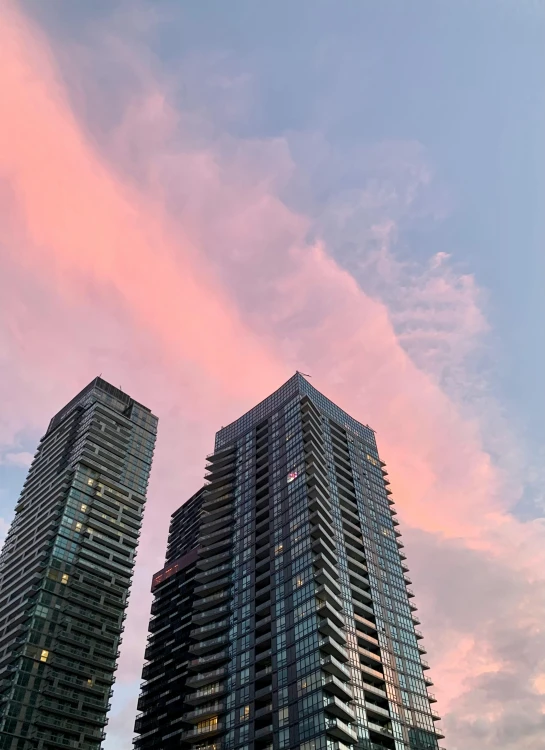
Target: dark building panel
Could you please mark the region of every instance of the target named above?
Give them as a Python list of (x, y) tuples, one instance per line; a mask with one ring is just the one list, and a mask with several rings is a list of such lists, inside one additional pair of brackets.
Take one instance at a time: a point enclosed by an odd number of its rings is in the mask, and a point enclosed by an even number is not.
[[(200, 750), (438, 750), (439, 732), (422, 644), (397, 520), (384, 463), (378, 455), (374, 432), (338, 408), (298, 374), (248, 413), (216, 434), (216, 452), (208, 458), (208, 473), (200, 507), (198, 549), (191, 592), (182, 605), (169, 600), (169, 624), (160, 630), (163, 642), (170, 643), (180, 620), (192, 622), (176, 637), (177, 648), (189, 651), (186, 673), (174, 698), (181, 701), (166, 720), (163, 705), (146, 725), (147, 737), (159, 730), (164, 738), (175, 732), (173, 747)], [(176, 550), (176, 538), (188, 533), (180, 516), (169, 541)], [(139, 750), (172, 746), (147, 744), (142, 734), (135, 744)]]
[(157, 420), (148, 409), (102, 379), (97, 377), (52, 419), (30, 467), (0, 559), (0, 749), (9, 750), (68, 748), (99, 750), (102, 743), (137, 544), (156, 437)]

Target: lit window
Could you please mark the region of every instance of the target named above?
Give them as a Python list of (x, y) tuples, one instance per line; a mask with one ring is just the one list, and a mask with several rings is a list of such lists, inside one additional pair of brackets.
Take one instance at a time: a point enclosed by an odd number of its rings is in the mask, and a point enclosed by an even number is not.
[(290, 483), (294, 481), (298, 476), (298, 472), (295, 470), (288, 474), (287, 482)]
[(62, 575), (61, 579), (61, 583), (63, 584), (67, 584), (69, 579), (68, 573), (67, 575), (66, 573)]
[(80, 522), (76, 522), (75, 526), (75, 530), (78, 532), (80, 532), (82, 528), (82, 523)]
[(47, 650), (42, 650), (41, 652), (40, 661), (43, 662), (47, 662), (49, 654), (49, 651)]
[(274, 552), (275, 552), (275, 555), (278, 555), (282, 553), (283, 551), (283, 543), (279, 543), (281, 544), (276, 545)]
[(204, 732), (213, 731), (217, 729), (218, 721), (218, 717), (216, 716), (209, 719), (202, 721), (197, 724), (197, 730), (199, 733)]
[(245, 721), (249, 719), (250, 715), (250, 705), (246, 705), (240, 709), (240, 715), (239, 717), (240, 721)]
[(93, 486), (94, 484), (94, 480), (92, 478), (88, 478), (87, 482), (89, 486)]
[(86, 512), (88, 508), (89, 507), (85, 504), (81, 504), (80, 510), (83, 512)]

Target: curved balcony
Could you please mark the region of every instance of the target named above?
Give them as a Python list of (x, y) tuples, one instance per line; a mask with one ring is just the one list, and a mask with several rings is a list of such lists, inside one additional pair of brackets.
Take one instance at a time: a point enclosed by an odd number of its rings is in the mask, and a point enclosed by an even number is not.
[(232, 545), (231, 537), (199, 547), (199, 561), (204, 562), (206, 558), (211, 558), (229, 549)]
[(202, 610), (209, 609), (214, 607), (218, 604), (227, 600), (231, 597), (231, 589), (224, 589), (201, 599), (196, 600), (193, 605), (195, 609)]
[(229, 641), (228, 635), (223, 635), (210, 639), (201, 641), (190, 645), (188, 649), (190, 653), (198, 655), (206, 653), (220, 647), (228, 645)]
[(216, 723), (211, 723), (209, 727), (197, 727), (189, 731), (182, 733), (181, 737), (183, 741), (193, 744), (200, 741), (214, 736), (226, 730), (222, 722), (218, 722)]
[(229, 562), (218, 566), (197, 572), (195, 576), (195, 581), (198, 583), (203, 583), (213, 580), (217, 578), (222, 577), (227, 573), (232, 571), (232, 566), (231, 562)]
[(225, 703), (217, 702), (212, 704), (199, 707), (189, 712), (184, 713), (182, 716), (182, 721), (196, 724), (210, 717), (216, 716), (220, 713), (225, 711)]
[(229, 629), (229, 620), (227, 619), (221, 621), (209, 623), (209, 624), (193, 629), (190, 633), (190, 637), (196, 640), (203, 640), (213, 635)]
[(192, 619), (192, 624), (199, 625), (201, 626), (215, 619), (223, 618), (232, 611), (230, 602), (215, 608), (195, 613)]
[(227, 649), (204, 656), (193, 659), (188, 663), (188, 669), (194, 671), (200, 671), (204, 668), (210, 667), (223, 661), (228, 661), (230, 657)]
[(218, 682), (227, 675), (227, 670), (224, 666), (209, 672), (195, 674), (188, 678), (186, 683), (187, 687), (194, 688), (198, 688)]

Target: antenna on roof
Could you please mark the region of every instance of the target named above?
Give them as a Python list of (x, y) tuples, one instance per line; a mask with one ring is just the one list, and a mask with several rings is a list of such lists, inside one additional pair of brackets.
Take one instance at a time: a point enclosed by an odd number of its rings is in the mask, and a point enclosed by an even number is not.
[(303, 373), (299, 371), (296, 371), (300, 374), (306, 377), (313, 377), (309, 374)]

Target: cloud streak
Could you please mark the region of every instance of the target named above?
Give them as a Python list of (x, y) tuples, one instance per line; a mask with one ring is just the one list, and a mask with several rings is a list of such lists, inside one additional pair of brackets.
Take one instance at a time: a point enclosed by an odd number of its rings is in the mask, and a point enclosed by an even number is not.
[[(138, 80), (136, 101), (129, 90), (117, 104), (124, 116), (97, 146), (70, 103), (61, 72), (43, 33), (8, 3), (0, 21), (0, 76), (6, 114), (0, 126), (1, 212), (8, 228), (2, 288), (9, 319), (2, 330), (2, 350), (11, 400), (0, 431), (5, 450), (12, 453), (18, 431), (43, 428), (46, 418), (100, 369), (160, 415), (160, 435), (120, 671), (122, 681), (137, 680), (142, 660), (150, 573), (160, 566), (168, 513), (186, 499), (201, 481), (203, 457), (211, 448), (213, 432), (274, 389), (296, 368), (313, 373), (315, 385), (357, 417), (377, 428), (379, 447), (387, 461), (404, 528), (441, 709), (446, 709), (449, 750), (538, 750), (544, 704), (543, 622), (544, 532), (540, 522), (521, 524), (508, 513), (520, 493), (521, 477), (497, 466), (483, 441), (483, 413), (468, 410), (462, 399), (472, 386), (463, 362), (487, 329), (473, 278), (455, 276), (440, 251), (434, 256), (420, 290), (403, 287), (403, 300), (383, 291), (385, 276), (392, 291), (408, 276), (392, 255), (398, 216), (377, 186), (366, 189), (372, 254), (366, 244), (360, 269), (333, 258), (332, 237), (310, 212), (295, 211), (285, 200), (285, 191), (303, 178), (289, 139), (238, 139), (207, 126), (202, 114), (176, 108), (167, 82), (142, 72), (137, 62), (142, 40), (119, 41), (117, 28), (108, 29)], [(110, 747), (129, 746), (126, 724), (130, 699), (111, 722)], [(449, 389), (445, 371), (453, 363), (464, 371), (456, 389)], [(75, 54), (72, 72), (84, 93), (89, 81)], [(354, 206), (347, 200), (334, 209), (347, 220)], [(363, 269), (375, 281), (367, 288), (359, 275)], [(415, 206), (412, 187), (404, 211)]]

